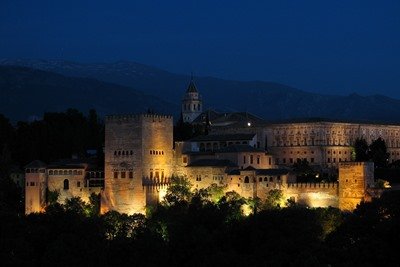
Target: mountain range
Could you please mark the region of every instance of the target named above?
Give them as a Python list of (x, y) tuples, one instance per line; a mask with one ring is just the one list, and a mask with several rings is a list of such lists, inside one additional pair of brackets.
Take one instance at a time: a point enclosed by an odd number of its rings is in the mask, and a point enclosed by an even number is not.
[[(70, 107), (79, 109), (83, 111), (89, 108), (96, 108), (101, 115), (112, 113), (128, 113), (145, 112), (148, 108), (158, 112), (172, 114), (178, 117), (180, 110), (180, 103), (191, 76), (172, 73), (153, 67), (133, 62), (122, 61), (113, 63), (80, 63), (58, 60), (0, 60), (0, 88), (1, 94), (0, 111), (14, 120), (23, 119), (33, 115), (40, 115), (44, 111), (59, 111)], [(272, 82), (256, 81), (239, 81), (225, 80), (212, 77), (195, 77), (195, 83), (203, 99), (205, 107), (220, 111), (232, 112), (237, 111), (248, 111), (269, 121), (316, 117), (331, 119), (357, 121), (400, 122), (400, 100), (380, 95), (364, 96), (353, 94), (346, 96), (310, 93), (285, 85)]]

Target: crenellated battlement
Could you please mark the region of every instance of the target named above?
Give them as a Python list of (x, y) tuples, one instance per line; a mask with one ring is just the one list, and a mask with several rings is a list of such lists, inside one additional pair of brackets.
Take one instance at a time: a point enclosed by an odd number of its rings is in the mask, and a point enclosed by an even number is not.
[(334, 182), (332, 183), (287, 183), (287, 188), (308, 188), (312, 189), (317, 188), (338, 188), (338, 183)]
[(169, 185), (171, 183), (171, 179), (167, 177), (163, 178), (155, 178), (143, 177), (142, 181), (142, 185), (145, 186), (152, 186), (165, 185)]
[(365, 166), (370, 164), (372, 163), (366, 162), (343, 162), (339, 163), (339, 166), (342, 167), (348, 167), (361, 166)]
[(172, 115), (151, 114), (150, 114), (128, 114), (124, 115), (107, 115), (105, 118), (106, 122), (121, 121), (131, 121), (140, 120), (141, 118), (158, 119), (172, 119)]

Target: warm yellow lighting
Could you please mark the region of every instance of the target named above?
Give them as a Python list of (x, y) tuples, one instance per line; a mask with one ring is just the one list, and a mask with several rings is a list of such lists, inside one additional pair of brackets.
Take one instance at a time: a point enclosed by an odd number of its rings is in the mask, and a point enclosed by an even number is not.
[(159, 202), (162, 202), (163, 201), (165, 196), (167, 192), (166, 186), (165, 188), (160, 188), (159, 191)]
[(245, 205), (242, 205), (241, 209), (243, 214), (246, 216), (249, 216), (253, 211), (251, 207), (247, 204), (243, 204)]

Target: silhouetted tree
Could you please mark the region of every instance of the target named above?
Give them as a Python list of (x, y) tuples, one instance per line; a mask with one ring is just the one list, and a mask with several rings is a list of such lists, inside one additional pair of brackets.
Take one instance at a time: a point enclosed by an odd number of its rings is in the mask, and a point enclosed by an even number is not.
[(379, 137), (378, 139), (373, 141), (369, 147), (370, 158), (374, 163), (376, 168), (383, 168), (387, 166), (388, 164), (389, 156), (389, 152), (388, 154), (386, 144), (383, 139)]
[(355, 141), (354, 146), (355, 160), (358, 161), (367, 161), (370, 159), (369, 154), (369, 148), (368, 144), (365, 139), (361, 138), (362, 139), (358, 138)]

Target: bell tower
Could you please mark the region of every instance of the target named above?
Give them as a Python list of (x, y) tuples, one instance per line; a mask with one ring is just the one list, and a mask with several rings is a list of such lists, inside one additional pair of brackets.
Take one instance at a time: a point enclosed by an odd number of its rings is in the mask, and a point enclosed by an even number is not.
[(183, 122), (187, 123), (191, 123), (202, 113), (203, 107), (201, 96), (198, 92), (193, 80), (193, 76), (192, 74), (191, 80), (186, 91), (186, 92), (182, 101), (182, 106), (181, 110), (182, 114)]

